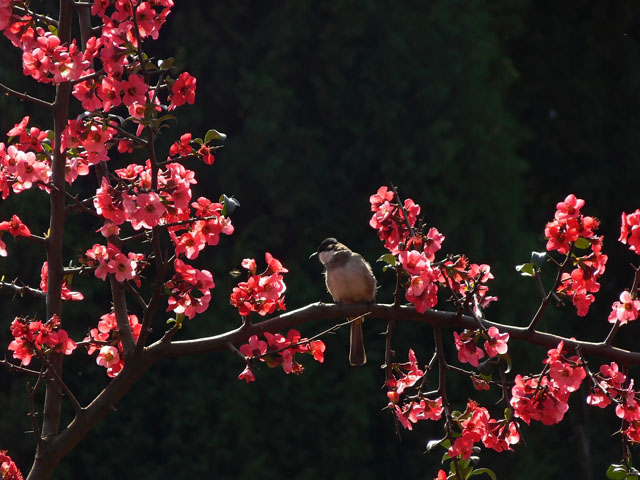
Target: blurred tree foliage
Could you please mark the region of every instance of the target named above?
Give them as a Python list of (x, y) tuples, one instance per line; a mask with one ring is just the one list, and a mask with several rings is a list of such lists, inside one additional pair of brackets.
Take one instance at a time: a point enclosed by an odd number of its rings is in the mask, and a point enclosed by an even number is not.
[[(607, 329), (605, 316), (617, 292), (630, 284), (629, 255), (616, 243), (619, 212), (640, 207), (637, 185), (639, 51), (640, 19), (634, 2), (437, 0), (428, 1), (286, 0), (279, 2), (178, 2), (155, 49), (176, 53), (176, 65), (198, 77), (197, 105), (182, 109), (177, 127), (164, 139), (165, 147), (186, 130), (200, 136), (211, 127), (229, 134), (213, 168), (197, 167), (202, 193), (235, 195), (243, 205), (232, 216), (237, 231), (198, 261), (213, 271), (217, 286), (212, 310), (187, 325), (180, 338), (221, 332), (239, 322), (227, 302), (234, 281), (226, 274), (249, 255), (261, 261), (264, 250), (270, 251), (292, 271), (287, 276), (289, 309), (327, 297), (317, 264), (306, 259), (325, 236), (336, 236), (373, 262), (384, 251), (369, 226), (369, 197), (381, 184), (395, 183), (403, 196), (421, 203), (426, 220), (446, 235), (445, 252), (468, 254), (473, 262), (490, 264), (496, 276), (492, 291), (501, 298), (486, 314), (497, 321), (525, 325), (537, 305), (536, 289), (512, 267), (528, 260), (531, 249), (543, 250), (542, 231), (557, 202), (571, 191), (587, 201), (586, 211), (603, 219), (610, 265), (592, 315), (580, 320), (567, 308), (543, 322), (565, 334), (601, 336)], [(243, 367), (235, 356), (222, 354), (166, 362), (155, 367), (62, 464), (56, 478), (248, 478), (433, 478), (440, 454), (423, 455), (426, 441), (441, 434), (436, 425), (423, 425), (397, 439), (382, 387), (383, 325), (374, 320), (365, 324), (370, 365), (361, 369), (347, 368), (347, 333), (328, 337), (327, 361), (295, 379), (263, 368), (255, 384), (245, 385), (234, 378)], [(483, 460), (503, 478), (556, 478), (581, 471), (584, 478), (600, 478), (608, 463), (618, 460), (619, 444), (607, 436), (616, 429), (615, 422), (576, 403), (561, 426), (535, 426), (524, 431), (528, 446), (500, 456), (483, 453)], [(30, 462), (31, 448), (23, 389), (24, 379), (0, 371), (0, 447), (9, 448), (24, 469)], [(90, 300), (72, 315), (76, 336), (82, 336), (108, 308), (105, 283), (78, 280), (78, 287)], [(68, 381), (85, 403), (106, 380), (102, 371), (80, 356), (68, 362)], [(398, 360), (403, 360), (410, 344), (424, 363), (433, 347), (429, 329), (400, 324), (396, 334)], [(37, 283), (41, 258), (23, 249), (24, 261), (11, 256), (0, 264), (8, 278), (29, 270), (27, 281)], [(5, 132), (31, 108), (2, 97), (0, 125)], [(16, 52), (1, 52), (0, 80), (20, 85)], [(542, 350), (517, 348), (515, 364), (538, 368)], [(375, 265), (381, 303), (391, 301), (392, 278)], [(467, 381), (451, 381), (461, 410), (465, 406)], [(46, 226), (46, 202), (23, 217)], [(25, 193), (2, 205), (3, 218), (26, 201)], [(69, 257), (85, 227), (70, 229)], [(6, 324), (21, 306), (13, 303), (3, 307)], [(326, 328), (326, 324), (306, 326), (305, 335)], [(3, 329), (0, 338), (6, 346), (9, 332)]]

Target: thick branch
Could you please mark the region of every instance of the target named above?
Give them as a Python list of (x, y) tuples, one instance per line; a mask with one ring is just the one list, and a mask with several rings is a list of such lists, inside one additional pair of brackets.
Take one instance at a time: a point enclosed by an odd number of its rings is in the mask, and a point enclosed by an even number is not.
[[(157, 342), (149, 347), (149, 351), (156, 357), (180, 356), (196, 354), (203, 354), (228, 349), (227, 343), (239, 344), (245, 342), (251, 335), (282, 331), (314, 320), (333, 320), (348, 317), (354, 317), (370, 312), (369, 321), (388, 320), (395, 317), (397, 321), (411, 321), (428, 324), (433, 327), (456, 329), (477, 329), (477, 320), (471, 316), (446, 311), (430, 310), (420, 314), (412, 306), (406, 306), (357, 304), (343, 305), (317, 302), (255, 324), (242, 326), (234, 330), (218, 335), (199, 339), (168, 342)], [(509, 333), (511, 339), (538, 345), (548, 348), (554, 348), (563, 340), (566, 348), (579, 347), (584, 354), (598, 356), (608, 360), (631, 365), (640, 364), (640, 352), (634, 352), (599, 343), (577, 340), (539, 331), (530, 332), (527, 327), (512, 326), (484, 320), (486, 327), (496, 326), (501, 332)]]

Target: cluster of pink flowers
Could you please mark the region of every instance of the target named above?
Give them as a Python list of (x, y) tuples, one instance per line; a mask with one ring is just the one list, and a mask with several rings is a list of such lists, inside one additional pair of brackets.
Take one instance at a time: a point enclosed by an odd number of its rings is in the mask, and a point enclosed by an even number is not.
[(246, 358), (246, 367), (238, 377), (248, 383), (256, 380), (252, 367), (252, 361), (258, 360), (265, 363), (270, 368), (281, 366), (286, 373), (301, 374), (305, 368), (296, 360), (295, 354), (310, 354), (318, 362), (323, 363), (326, 346), (321, 340), (310, 340), (302, 337), (296, 329), (290, 329), (286, 337), (278, 333), (274, 334), (267, 332), (263, 333), (266, 340), (260, 340), (256, 334), (250, 337), (247, 344), (240, 346), (239, 350)]
[(438, 291), (441, 286), (450, 289), (456, 295), (462, 296), (465, 307), (472, 309), (478, 316), (482, 316), (481, 309), (498, 298), (488, 295), (489, 288), (486, 283), (493, 278), (488, 265), (469, 264), (468, 260), (463, 256), (435, 264), (435, 255), (442, 247), (445, 237), (434, 226), (427, 230), (421, 223), (416, 223), (421, 210), (420, 206), (410, 199), (405, 200), (402, 209), (393, 191), (382, 185), (370, 198), (371, 210), (374, 212), (369, 224), (377, 231), (379, 236), (408, 277), (406, 285), (405, 298), (414, 305), (417, 311), (422, 313), (436, 305), (438, 301)]
[(242, 260), (242, 267), (250, 272), (247, 282), (240, 282), (233, 290), (230, 297), (230, 304), (237, 308), (241, 316), (248, 316), (252, 311), (262, 316), (285, 309), (284, 296), (286, 289), (281, 273), (289, 272), (280, 262), (266, 251), (265, 256), (267, 267), (264, 272), (257, 274), (257, 265), (255, 259), (249, 258)]
[[(124, 366), (123, 346), (119, 338), (119, 333), (115, 313), (111, 312), (106, 314), (102, 315), (97, 327), (90, 330), (89, 335), (83, 341), (88, 343), (88, 354), (91, 355), (97, 351), (96, 363), (101, 366), (107, 369), (107, 376), (114, 377), (121, 371)], [(136, 315), (128, 314), (128, 320), (134, 340), (137, 341), (142, 327)]]
[[(0, 449), (0, 479), (5, 480), (23, 480), (23, 476), (15, 463), (7, 453), (6, 451)], [(0, 27), (2, 20), (2, 0), (0, 0)]]
[[(454, 336), (455, 346), (458, 352), (458, 358), (460, 362), (470, 364), (477, 368), (479, 364), (479, 359), (483, 358), (486, 352), (489, 357), (493, 358), (499, 355), (505, 355), (508, 350), (509, 333), (500, 333), (497, 327), (492, 326), (485, 333), (478, 330), (465, 330), (461, 333), (454, 332)], [(484, 346), (484, 350), (477, 345), (478, 341), (483, 338), (485, 339)]]
[(388, 409), (390, 408), (398, 421), (405, 429), (412, 430), (414, 424), (421, 420), (432, 420), (436, 421), (440, 419), (443, 413), (442, 398), (431, 399), (420, 396), (409, 396), (405, 394), (406, 390), (415, 386), (418, 382), (422, 380), (425, 374), (423, 370), (418, 366), (417, 358), (413, 350), (409, 349), (408, 357), (409, 361), (406, 363), (393, 365), (393, 373), (391, 377), (387, 379), (386, 384), (388, 389), (387, 394), (389, 401)]
[(394, 201), (395, 193), (382, 185), (375, 194), (370, 196), (370, 202), (373, 215), (370, 221), (370, 226), (377, 230), (379, 238), (383, 241), (385, 246), (397, 259), (409, 277), (408, 285), (405, 294), (406, 299), (414, 305), (417, 311), (423, 312), (437, 304), (438, 282), (441, 274), (438, 268), (431, 265), (435, 258), (435, 254), (441, 247), (444, 237), (435, 228), (431, 228), (425, 236), (414, 232), (413, 236), (409, 227), (414, 228), (421, 209), (412, 199), (406, 199), (403, 204), (404, 212), (398, 201)]
[(87, 250), (84, 258), (80, 259), (81, 263), (91, 267), (95, 267), (95, 276), (105, 281), (108, 274), (113, 274), (118, 282), (124, 282), (130, 280), (140, 284), (139, 274), (146, 264), (144, 261), (144, 255), (131, 252), (125, 255), (116, 247), (110, 244), (106, 246), (101, 244), (94, 244), (92, 248)]
[[(585, 316), (595, 299), (592, 294), (600, 290), (599, 277), (604, 273), (607, 260), (607, 255), (602, 254), (602, 237), (597, 236), (595, 232), (599, 225), (599, 221), (593, 217), (582, 215), (580, 211), (585, 202), (571, 194), (556, 205), (556, 212), (553, 221), (547, 223), (545, 230), (545, 235), (548, 240), (546, 247), (547, 251), (557, 251), (565, 256), (573, 247), (573, 271), (562, 273), (561, 282), (557, 290), (558, 293), (568, 296), (576, 308), (579, 316)], [(591, 251), (579, 257), (575, 251), (579, 249), (586, 249)], [(582, 238), (583, 245), (577, 243)]]
[[(128, 111), (128, 117), (138, 123), (137, 135), (145, 128), (141, 119), (148, 115), (147, 105), (153, 105), (153, 111), (172, 110), (186, 103), (193, 104), (195, 100), (196, 79), (184, 71), (175, 80), (166, 74), (163, 84), (157, 85), (154, 79), (146, 79), (140, 72), (140, 62), (135, 57), (139, 39), (156, 38), (173, 6), (173, 0), (140, 1), (118, 0), (114, 2), (99, 0), (90, 8), (93, 14), (101, 17), (103, 25), (99, 36), (91, 37), (83, 49), (79, 48), (74, 40), (68, 45), (64, 45), (56, 34), (49, 30), (45, 18), (26, 14), (21, 16), (12, 12), (10, 1), (0, 3), (0, 29), (23, 53), (23, 69), (25, 74), (42, 83), (55, 83), (74, 81), (73, 93), (87, 112), (108, 112), (120, 106)], [(27, 128), (28, 116), (8, 132), (12, 144), (7, 147), (0, 142), (0, 190), (4, 199), (9, 193), (9, 186), (17, 193), (34, 185), (45, 188), (50, 178), (50, 156), (52, 149), (49, 131), (42, 131), (36, 127)], [(90, 165), (109, 160), (108, 150), (117, 144), (119, 152), (130, 152), (133, 146), (128, 138), (117, 136), (116, 121), (100, 115), (82, 115), (69, 121), (61, 140), (61, 149), (66, 155), (66, 180), (71, 184), (81, 175), (88, 175)], [(208, 164), (213, 163), (213, 156), (208, 146), (204, 143), (197, 154)], [(160, 93), (166, 90), (168, 107), (162, 106)], [(103, 68), (97, 73), (93, 67), (94, 61), (99, 61)]]
[(200, 252), (208, 245), (213, 246), (217, 245), (221, 234), (230, 235), (235, 231), (230, 219), (222, 214), (224, 207), (223, 203), (213, 202), (201, 196), (197, 201), (191, 204), (194, 209), (194, 215), (198, 220), (169, 227), (169, 231), (171, 238), (175, 245), (175, 250), (177, 255), (184, 255), (189, 259), (194, 259), (198, 257)]
[(541, 421), (544, 425), (550, 425), (560, 422), (568, 409), (568, 403), (569, 395), (577, 390), (586, 376), (586, 372), (577, 356), (566, 357), (562, 340), (557, 347), (548, 351), (547, 357), (544, 361), (546, 367), (540, 375), (525, 377), (517, 374), (512, 391), (511, 406), (513, 407), (515, 416), (529, 424), (531, 420)]
[(488, 281), (494, 279), (493, 275), (490, 271), (490, 266), (486, 264), (481, 264), (469, 263), (468, 259), (463, 255), (454, 260), (449, 260), (445, 261), (442, 268), (443, 274), (440, 278), (440, 282), (451, 290), (461, 298), (464, 306), (471, 309), (477, 317), (483, 317), (482, 309), (487, 307), (492, 301), (497, 301), (498, 297), (488, 295), (489, 290)]
[(440, 271), (437, 267), (433, 267), (430, 261), (425, 253), (414, 250), (407, 251), (403, 250), (398, 253), (398, 262), (402, 265), (403, 269), (409, 276), (408, 286), (405, 293), (405, 297), (409, 302), (413, 303), (417, 311), (422, 313), (436, 305), (438, 300), (437, 296), (438, 290), (438, 281), (441, 277)]
[(15, 238), (20, 236), (27, 237), (31, 235), (30, 231), (26, 225), (22, 222), (18, 216), (14, 214), (10, 221), (4, 221), (0, 222), (0, 256), (7, 256), (6, 245), (2, 239), (3, 232), (7, 232)]
[(43, 189), (50, 177), (50, 162), (47, 156), (42, 154), (44, 145), (50, 148), (49, 132), (41, 130), (36, 127), (27, 128), (30, 117), (26, 115), (23, 120), (7, 132), (9, 139), (9, 145), (0, 142), (0, 189), (3, 199), (7, 198), (10, 193), (10, 188), (15, 194), (31, 188), (34, 184)]
[(175, 273), (171, 279), (165, 283), (165, 287), (169, 292), (168, 306), (167, 311), (173, 311), (177, 314), (182, 315), (182, 314), (191, 319), (197, 314), (201, 313), (207, 310), (211, 299), (211, 294), (210, 290), (215, 287), (212, 274), (207, 270), (200, 270), (183, 262), (183, 261), (177, 258), (174, 262)]
[(16, 317), (9, 328), (14, 339), (9, 345), (8, 349), (13, 352), (13, 358), (19, 359), (24, 366), (29, 365), (34, 355), (44, 355), (51, 351), (59, 352), (69, 356), (77, 346), (64, 329), (60, 328), (60, 321), (59, 316), (55, 315), (45, 322)]
[(482, 442), (485, 447), (500, 452), (507, 450), (512, 450), (512, 445), (519, 443), (520, 437), (515, 419), (495, 419), (491, 418), (488, 410), (472, 400), (468, 400), (466, 411), (453, 418), (460, 429), (460, 434), (449, 448), (447, 453), (451, 457), (460, 457), (467, 460), (471, 455), (476, 443)]
[(402, 245), (410, 236), (408, 224), (413, 228), (420, 213), (420, 206), (410, 199), (406, 199), (404, 203), (404, 208), (407, 213), (407, 220), (397, 201), (393, 202), (395, 196), (393, 192), (388, 190), (387, 186), (383, 186), (378, 189), (377, 193), (370, 196), (371, 211), (374, 212), (369, 225), (376, 230), (380, 239), (384, 242), (386, 248), (395, 254), (407, 247)]
[(590, 405), (605, 408), (615, 402), (615, 411), (616, 415), (625, 422), (621, 432), (629, 442), (640, 443), (640, 402), (638, 398), (639, 392), (635, 391), (633, 379), (629, 379), (624, 373), (620, 371), (618, 366), (614, 361), (607, 365), (602, 365), (597, 373), (594, 374), (596, 385), (593, 385), (587, 398), (587, 403)]

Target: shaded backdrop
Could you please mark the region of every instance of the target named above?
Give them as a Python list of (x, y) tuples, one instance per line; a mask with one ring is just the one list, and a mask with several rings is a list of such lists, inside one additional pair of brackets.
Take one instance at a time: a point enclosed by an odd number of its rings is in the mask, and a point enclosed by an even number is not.
[[(335, 1), (285, 0), (278, 2), (179, 2), (151, 51), (175, 55), (177, 68), (198, 78), (196, 104), (179, 112), (180, 123), (163, 139), (165, 148), (186, 130), (197, 136), (214, 127), (229, 136), (212, 169), (199, 166), (200, 192), (214, 198), (223, 192), (239, 199), (242, 207), (231, 216), (237, 231), (198, 260), (213, 272), (217, 286), (211, 310), (186, 325), (180, 338), (218, 333), (239, 323), (227, 300), (234, 281), (228, 274), (246, 257), (261, 258), (267, 249), (292, 271), (286, 276), (289, 309), (329, 298), (322, 283), (320, 264), (306, 259), (324, 237), (336, 236), (373, 262), (384, 252), (369, 224), (369, 195), (390, 181), (421, 205), (427, 222), (447, 236), (443, 251), (467, 254), (473, 262), (490, 264), (496, 277), (491, 290), (501, 299), (486, 312), (491, 319), (524, 326), (537, 308), (536, 287), (515, 272), (514, 265), (528, 261), (531, 250), (543, 250), (543, 224), (552, 217), (556, 203), (571, 192), (587, 200), (586, 213), (600, 217), (610, 262), (595, 305), (587, 318), (577, 318), (572, 308), (552, 312), (541, 327), (596, 340), (607, 332), (606, 314), (621, 289), (631, 285), (630, 255), (617, 241), (620, 211), (640, 207), (637, 169), (640, 67), (639, 20), (635, 2), (543, 1)], [(364, 368), (348, 368), (346, 331), (328, 338), (325, 365), (309, 365), (303, 376), (289, 378), (280, 371), (260, 370), (257, 383), (246, 385), (235, 378), (243, 367), (234, 355), (218, 354), (164, 362), (153, 369), (61, 465), (55, 478), (133, 479), (138, 478), (299, 478), (312, 479), (433, 478), (441, 454), (423, 455), (427, 441), (441, 434), (435, 424), (420, 424), (397, 439), (383, 389), (383, 324), (374, 320), (365, 323), (369, 364)], [(480, 458), (503, 478), (561, 478), (578, 473), (584, 478), (602, 478), (607, 465), (619, 459), (619, 441), (608, 437), (618, 426), (611, 413), (585, 409), (578, 398), (560, 426), (535, 425), (523, 431), (528, 446), (499, 456), (485, 451)], [(0, 370), (0, 447), (9, 449), (22, 468), (27, 471), (32, 449), (22, 378)], [(109, 308), (105, 284), (79, 279), (75, 285), (89, 300), (68, 309), (76, 339)], [(80, 355), (66, 363), (68, 382), (84, 403), (105, 383), (104, 372)], [(398, 357), (403, 360), (410, 344), (425, 363), (433, 347), (430, 329), (400, 324), (396, 333)], [(34, 205), (24, 220), (47, 229), (46, 199), (30, 191), (0, 205), (3, 219), (27, 202)], [(42, 259), (21, 248), (22, 259), (0, 259), (1, 272), (36, 284)], [(26, 113), (39, 116), (13, 99), (1, 98), (1, 131), (6, 131)], [(16, 52), (2, 51), (0, 80), (10, 85), (29, 85), (14, 72), (20, 66)], [(513, 344), (515, 364), (538, 370), (545, 351)], [(378, 301), (390, 303), (393, 277), (373, 265), (381, 287)], [(449, 385), (462, 410), (469, 392), (468, 382), (460, 378)], [(73, 258), (85, 225), (69, 227), (68, 257)], [(5, 300), (3, 318), (7, 326), (16, 310), (35, 307)], [(637, 325), (631, 325), (620, 346), (637, 347)], [(306, 325), (305, 336), (325, 329), (328, 323)], [(8, 327), (0, 330), (2, 345), (8, 344)]]

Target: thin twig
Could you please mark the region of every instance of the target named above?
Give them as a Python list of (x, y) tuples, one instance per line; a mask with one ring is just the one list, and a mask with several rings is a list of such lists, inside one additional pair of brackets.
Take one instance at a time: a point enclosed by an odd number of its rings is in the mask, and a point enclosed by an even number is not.
[(15, 280), (12, 282), (8, 282), (0, 281), (0, 289), (4, 288), (8, 288), (14, 290), (16, 294), (21, 296), (25, 293), (38, 297), (46, 297), (46, 293), (41, 290), (37, 289), (24, 285), (17, 285)]
[(560, 264), (556, 278), (552, 287), (542, 301), (537, 311), (528, 327), (528, 332), (534, 332), (546, 309), (562, 280), (562, 275), (569, 264), (573, 250), (573, 244), (572, 244), (562, 264)]
[(30, 419), (34, 435), (35, 435), (38, 448), (41, 448), (43, 441), (42, 435), (40, 429), (37, 419), (38, 414), (35, 410), (34, 401), (34, 395), (38, 385), (41, 377), (42, 372), (40, 372), (40, 376), (34, 387), (32, 389), (30, 382), (26, 382), (26, 392), (28, 400), (29, 407), (29, 411), (27, 415)]
[(4, 90), (8, 94), (16, 97), (22, 101), (27, 101), (36, 105), (44, 108), (48, 110), (53, 110), (53, 103), (31, 96), (26, 93), (22, 93), (15, 90), (1, 83), (0, 84), (0, 90)]
[(5, 365), (11, 371), (32, 375), (40, 375), (40, 372), (17, 365), (14, 364), (10, 362), (5, 358), (5, 359), (0, 360), (0, 365)]
[(81, 415), (83, 408), (80, 404), (75, 396), (63, 380), (61, 376), (53, 364), (48, 359), (44, 354), (43, 358), (47, 366), (47, 369), (45, 373), (50, 372), (63, 391), (69, 399), (77, 415)]

